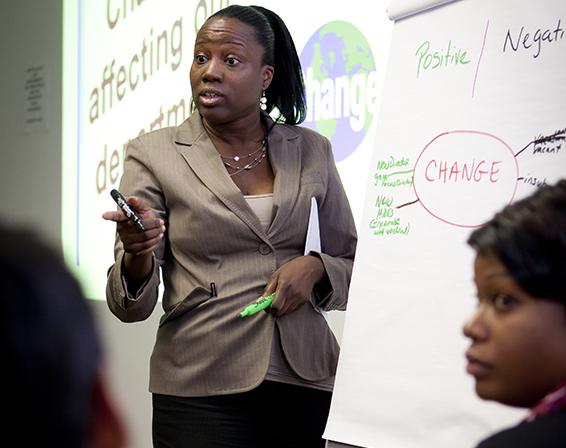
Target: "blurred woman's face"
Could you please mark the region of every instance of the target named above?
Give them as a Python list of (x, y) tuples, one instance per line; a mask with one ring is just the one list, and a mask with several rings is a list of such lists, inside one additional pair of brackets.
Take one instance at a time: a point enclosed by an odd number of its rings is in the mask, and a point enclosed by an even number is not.
[(566, 380), (566, 309), (561, 303), (533, 297), (516, 283), (503, 265), (496, 257), (487, 255), (477, 255), (475, 263), (475, 282), (477, 286), (479, 302), (476, 314), (464, 325), (464, 334), (473, 341), (466, 355), (468, 361), (467, 372), (476, 378), (476, 393), (482, 398), (496, 401), (512, 406), (531, 407), (560, 384)]
[(256, 40), (255, 30), (250, 26), (235, 19), (221, 17), (207, 21), (199, 31), (195, 42), (194, 57), (190, 73), (193, 100), (205, 121), (210, 124), (228, 124), (251, 117), (258, 120), (260, 112), (260, 100), (263, 90), (269, 86), (273, 75), (273, 67), (263, 64), (264, 49)]

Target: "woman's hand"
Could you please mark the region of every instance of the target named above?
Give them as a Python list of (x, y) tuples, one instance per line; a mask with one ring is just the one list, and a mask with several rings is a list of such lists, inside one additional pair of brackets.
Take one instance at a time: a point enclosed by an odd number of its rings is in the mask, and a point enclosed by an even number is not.
[(270, 314), (281, 316), (296, 311), (309, 301), (313, 287), (327, 279), (326, 273), (322, 262), (319, 258), (309, 255), (305, 255), (294, 259), (281, 266), (270, 278), (265, 288), (263, 296), (267, 296), (275, 291), (275, 295), (271, 305), (265, 311)]
[(126, 269), (132, 278), (138, 280), (144, 280), (151, 273), (152, 253), (155, 246), (160, 242), (164, 235), (165, 227), (163, 220), (157, 219), (153, 211), (146, 202), (136, 197), (131, 196), (127, 200), (128, 204), (141, 218), (146, 230), (141, 230), (131, 222), (121, 210), (105, 212), (102, 217), (107, 220), (116, 222), (117, 227), (117, 231), (126, 253), (124, 257), (124, 264)]

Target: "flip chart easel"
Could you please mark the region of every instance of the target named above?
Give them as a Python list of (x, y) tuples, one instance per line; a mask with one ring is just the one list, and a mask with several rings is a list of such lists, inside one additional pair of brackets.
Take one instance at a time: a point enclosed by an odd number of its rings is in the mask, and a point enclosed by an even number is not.
[(479, 400), (475, 395), (473, 378), (466, 376), (464, 353), (469, 344), (460, 330), (476, 306), (472, 264), (475, 253), (465, 244), (470, 232), (508, 203), (530, 194), (539, 186), (566, 177), (566, 3), (560, 0), (459, 0), (396, 21), (393, 34), (359, 236), (359, 242), (343, 336), (342, 349), (331, 412), (325, 436), (329, 440), (366, 447), (408, 448), (471, 447), (490, 433), (519, 422), (526, 412)]

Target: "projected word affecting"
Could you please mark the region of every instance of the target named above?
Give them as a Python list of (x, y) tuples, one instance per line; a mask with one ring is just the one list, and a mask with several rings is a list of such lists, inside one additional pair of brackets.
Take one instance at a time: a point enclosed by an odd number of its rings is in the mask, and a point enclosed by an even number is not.
[(431, 50), (431, 43), (427, 41), (420, 45), (415, 54), (417, 57), (417, 79), (420, 75), (421, 71), (432, 70), (444, 67), (450, 66), (465, 65), (470, 63), (470, 61), (467, 57), (467, 51), (460, 49), (457, 50), (450, 39), (446, 48), (446, 53), (444, 53), (444, 47), (438, 51)]
[(90, 95), (90, 101), (89, 120), (91, 124), (113, 107), (113, 99), (116, 98), (120, 102), (126, 97), (127, 93), (135, 91), (140, 82), (145, 82), (160, 69), (161, 65), (165, 66), (170, 63), (171, 71), (175, 71), (180, 67), (182, 60), (182, 42), (183, 16), (173, 23), (170, 33), (165, 30), (154, 37), (153, 28), (150, 29), (148, 43), (144, 37), (142, 41), (140, 52), (133, 55), (130, 60), (122, 65), (116, 63), (116, 59), (113, 60), (102, 69), (102, 79), (100, 87), (94, 87)]
[(532, 56), (537, 59), (541, 53), (542, 46), (552, 44), (560, 41), (564, 42), (565, 32), (561, 25), (561, 21), (559, 18), (556, 27), (548, 28), (545, 29), (541, 28), (536, 29), (532, 35), (523, 25), (520, 30), (514, 30), (508, 29), (503, 46), (503, 50), (504, 54), (508, 49), (516, 52), (519, 50), (527, 50), (532, 51)]

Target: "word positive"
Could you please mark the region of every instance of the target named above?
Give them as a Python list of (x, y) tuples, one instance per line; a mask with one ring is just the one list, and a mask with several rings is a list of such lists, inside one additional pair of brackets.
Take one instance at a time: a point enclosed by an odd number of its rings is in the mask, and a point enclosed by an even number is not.
[(458, 50), (452, 45), (452, 41), (449, 41), (445, 55), (443, 50), (432, 52), (430, 41), (425, 41), (417, 50), (415, 54), (418, 58), (417, 67), (417, 79), (420, 75), (422, 70), (433, 70), (439, 68), (446, 67), (450, 65), (454, 66), (467, 64), (471, 61), (467, 57), (467, 51)]

